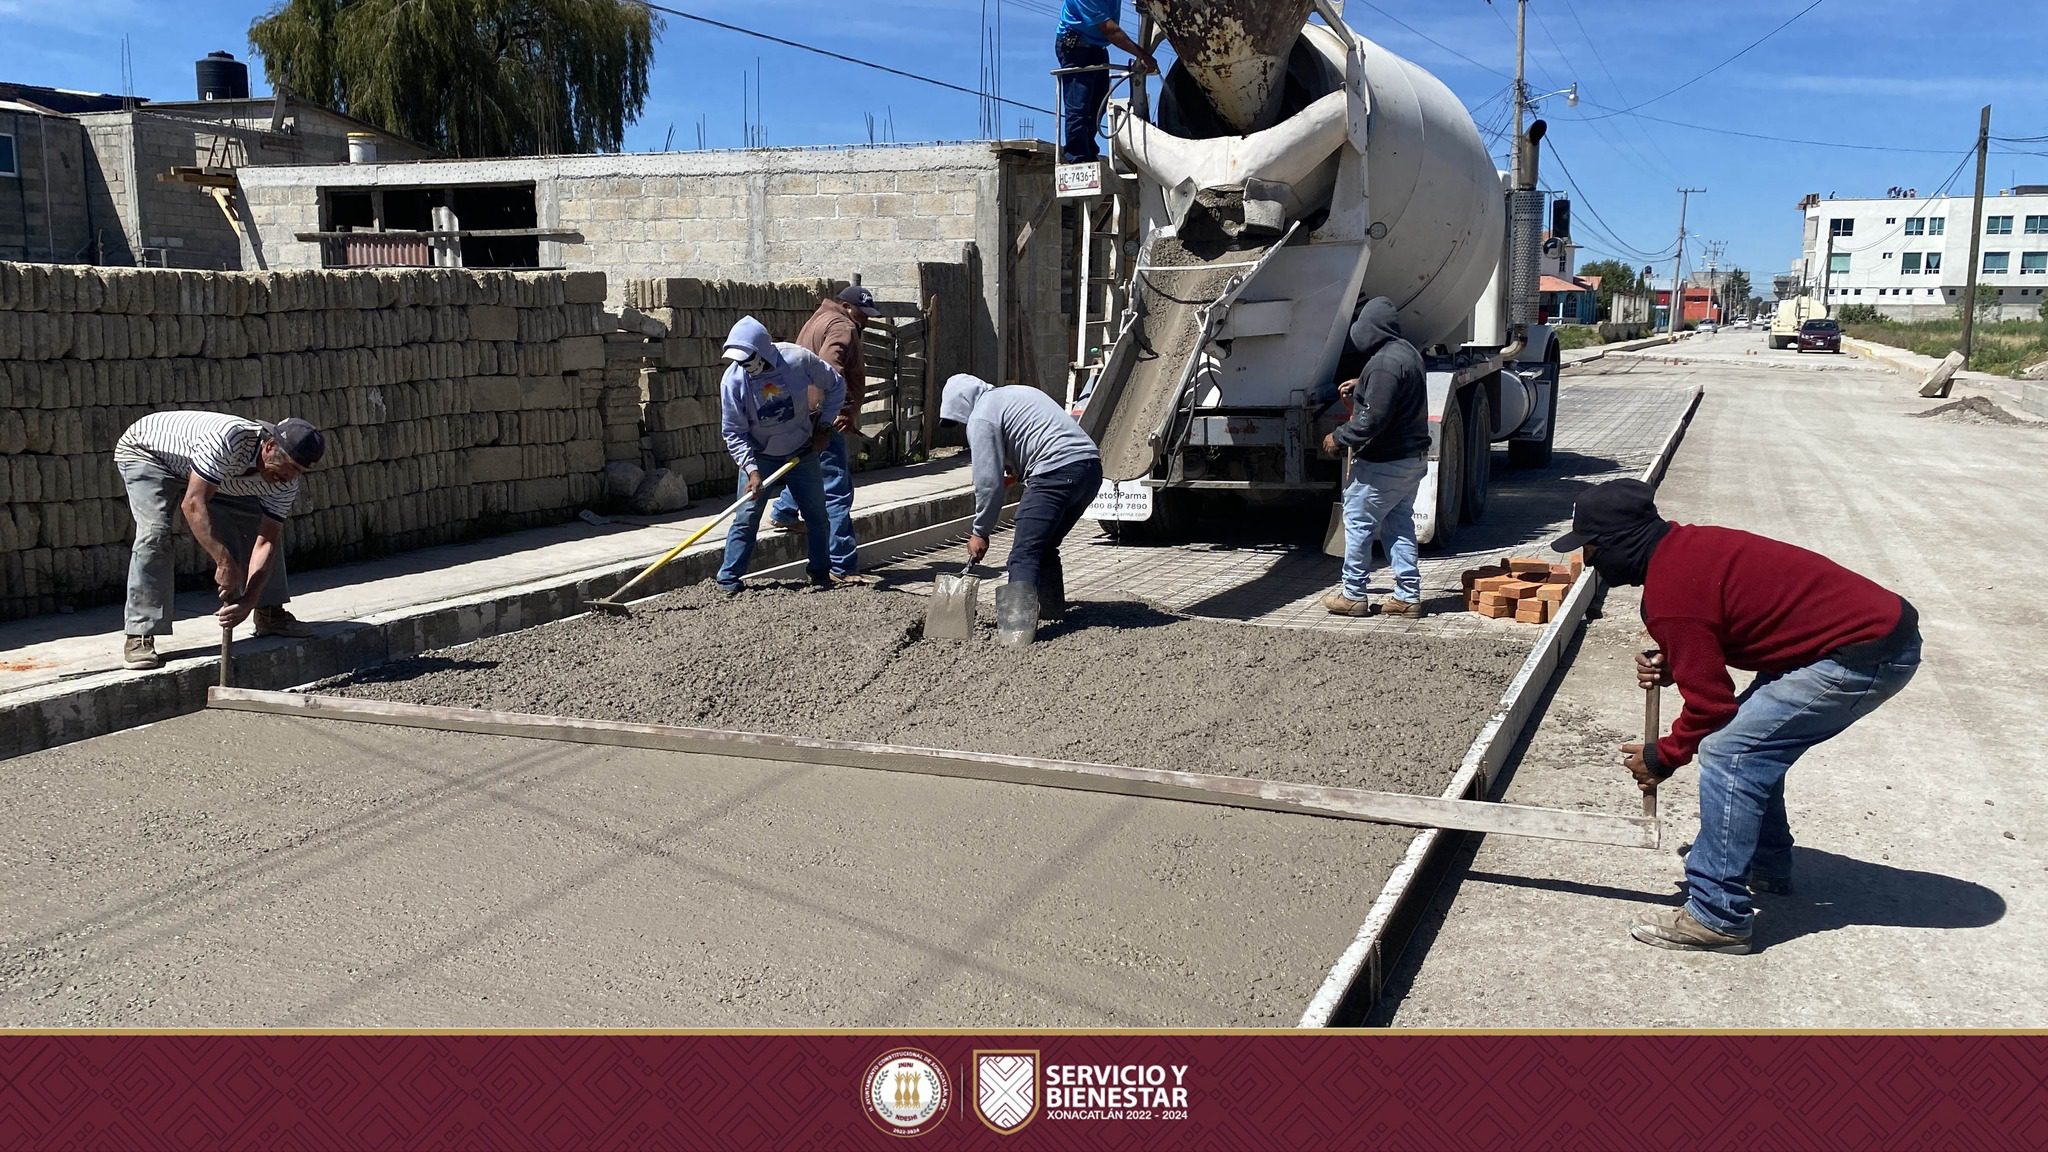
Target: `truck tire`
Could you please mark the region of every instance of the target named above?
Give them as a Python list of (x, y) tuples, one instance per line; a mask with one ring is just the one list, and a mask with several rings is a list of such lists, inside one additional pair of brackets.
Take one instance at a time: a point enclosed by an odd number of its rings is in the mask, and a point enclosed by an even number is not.
[(1447, 405), (1440, 427), (1434, 528), (1432, 544), (1441, 549), (1448, 548), (1454, 542), (1464, 503), (1463, 494), (1469, 464), (1465, 457), (1466, 444), (1462, 406), (1454, 402)]
[(1541, 441), (1510, 440), (1508, 444), (1509, 464), (1516, 468), (1542, 468), (1551, 465), (1557, 424), (1558, 395), (1561, 390), (1561, 371), (1558, 350), (1553, 342), (1543, 370), (1550, 383), (1546, 408), (1546, 430)]
[(1470, 441), (1461, 514), (1462, 523), (1473, 523), (1483, 517), (1488, 506), (1492, 460), (1491, 435), (1493, 428), (1490, 393), (1483, 383), (1471, 389), (1465, 424)]

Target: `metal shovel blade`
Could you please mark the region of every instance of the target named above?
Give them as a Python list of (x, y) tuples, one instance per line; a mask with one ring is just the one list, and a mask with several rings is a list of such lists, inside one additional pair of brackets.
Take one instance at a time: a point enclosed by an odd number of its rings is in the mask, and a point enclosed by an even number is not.
[(963, 640), (971, 639), (977, 617), (979, 577), (963, 572), (959, 574), (943, 574), (936, 577), (927, 611), (924, 634), (928, 638)]

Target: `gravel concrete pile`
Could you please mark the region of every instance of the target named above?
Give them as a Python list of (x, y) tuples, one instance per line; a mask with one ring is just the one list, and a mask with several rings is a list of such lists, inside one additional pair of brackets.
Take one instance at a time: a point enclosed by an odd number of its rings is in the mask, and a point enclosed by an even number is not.
[(987, 628), (967, 642), (922, 639), (925, 598), (887, 590), (853, 589), (816, 593), (761, 586), (729, 599), (706, 584), (636, 607), (630, 620), (594, 615), (420, 656), (324, 683), (315, 691), (393, 701), (1017, 754), (1435, 794), (1448, 779), (1527, 650), (1498, 641), (1377, 637), (1233, 624), (1174, 616), (1136, 604), (1082, 604), (1025, 650), (1002, 648)]

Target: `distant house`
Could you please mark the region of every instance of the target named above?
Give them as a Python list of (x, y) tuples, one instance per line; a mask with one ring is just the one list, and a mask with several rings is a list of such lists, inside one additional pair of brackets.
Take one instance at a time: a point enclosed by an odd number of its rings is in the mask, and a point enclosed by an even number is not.
[(1545, 274), (1541, 279), (1542, 312), (1547, 324), (1594, 324), (1597, 320), (1597, 286), (1581, 278), (1567, 279)]
[(423, 146), (326, 108), (284, 96), (247, 97), (246, 67), (222, 53), (199, 63), (203, 79), (239, 76), (239, 86), (198, 100), (166, 102), (0, 81), (0, 260), (228, 269), (242, 267), (242, 237), (248, 225), (235, 174), (241, 168), (266, 165), (339, 162), (349, 157), (350, 137), (372, 141), (385, 159), (421, 159), (433, 153)]

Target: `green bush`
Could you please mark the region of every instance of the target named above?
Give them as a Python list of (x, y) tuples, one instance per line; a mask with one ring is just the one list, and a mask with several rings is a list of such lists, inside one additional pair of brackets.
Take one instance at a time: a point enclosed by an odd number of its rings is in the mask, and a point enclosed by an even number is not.
[(1873, 324), (1882, 323), (1885, 318), (1875, 306), (1864, 304), (1852, 304), (1843, 306), (1836, 310), (1836, 318), (1840, 324)]

